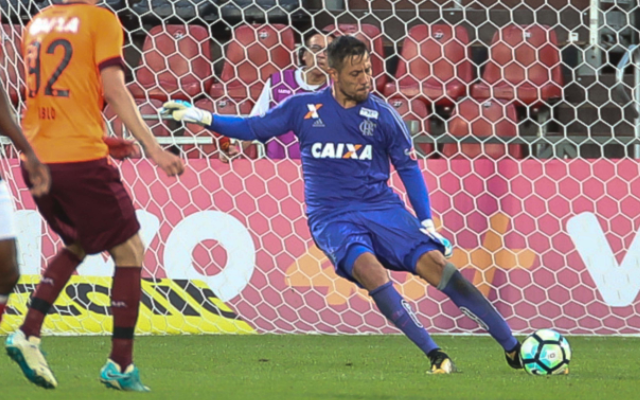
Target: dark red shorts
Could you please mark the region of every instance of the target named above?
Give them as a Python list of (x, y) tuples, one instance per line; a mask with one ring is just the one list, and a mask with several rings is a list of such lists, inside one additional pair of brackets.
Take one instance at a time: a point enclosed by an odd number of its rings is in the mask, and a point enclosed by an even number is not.
[[(53, 231), (59, 235), (66, 245), (78, 242), (87, 254), (94, 254), (109, 250), (116, 246), (125, 242), (139, 231), (140, 227), (132, 201), (121, 181), (119, 170), (105, 159), (84, 162), (48, 164), (53, 182), (49, 194), (34, 199), (38, 209)], [(22, 168), (23, 176), (27, 185), (31, 186), (26, 171)]]

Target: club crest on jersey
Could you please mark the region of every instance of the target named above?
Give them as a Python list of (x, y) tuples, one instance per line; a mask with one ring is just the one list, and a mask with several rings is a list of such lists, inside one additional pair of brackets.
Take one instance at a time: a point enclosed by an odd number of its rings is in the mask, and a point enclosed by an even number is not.
[(307, 104), (308, 111), (304, 118), (305, 119), (313, 119), (315, 120), (312, 126), (315, 127), (323, 127), (325, 126), (322, 120), (319, 116), (318, 111), (322, 106), (322, 104)]
[(369, 137), (373, 136), (375, 128), (376, 128), (376, 124), (370, 120), (366, 119), (368, 120), (364, 120), (360, 123), (359, 128), (361, 132), (364, 136), (369, 136)]
[(344, 159), (367, 160), (372, 160), (372, 147), (370, 144), (364, 145), (360, 144), (340, 143), (314, 143), (311, 148), (312, 157), (322, 159), (326, 158), (333, 159)]

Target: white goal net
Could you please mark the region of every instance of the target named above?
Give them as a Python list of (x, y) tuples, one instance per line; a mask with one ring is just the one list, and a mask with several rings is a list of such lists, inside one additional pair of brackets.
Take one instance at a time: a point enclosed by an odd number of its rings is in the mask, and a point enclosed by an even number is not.
[[(636, 108), (640, 78), (634, 47), (638, 42), (637, 3), (629, 1), (545, 0), (493, 1), (343, 0), (109, 0), (102, 4), (117, 13), (125, 28), (125, 57), (129, 88), (156, 137), (187, 160), (189, 170), (177, 180), (165, 178), (146, 158), (118, 163), (137, 210), (146, 246), (142, 306), (138, 330), (142, 333), (395, 333), (363, 290), (336, 276), (329, 261), (313, 243), (306, 223), (300, 162), (294, 157), (296, 142), (280, 141), (288, 158), (274, 156), (266, 145), (250, 144), (230, 163), (220, 153), (230, 142), (206, 130), (159, 119), (157, 109), (168, 99), (184, 99), (217, 113), (249, 115), (259, 101), (265, 84), (270, 84), (272, 105), (280, 94), (291, 94), (303, 73), (315, 68), (322, 45), (311, 41), (312, 33), (358, 35), (371, 49), (375, 92), (397, 109), (412, 132), (441, 232), (455, 244), (452, 262), (487, 296), (518, 333), (549, 327), (571, 334), (640, 334), (640, 165), (640, 132)], [(16, 151), (2, 140), (2, 173), (17, 198), (21, 279), (0, 330), (10, 332), (20, 323), (40, 274), (61, 243), (40, 218), (20, 175)], [(109, 296), (113, 263), (104, 255), (89, 256), (60, 296), (44, 328), (48, 334), (105, 334), (111, 331)], [(23, 26), (51, 0), (0, 0), (2, 23), (0, 78), (19, 114), (25, 87), (20, 46)], [(419, 318), (432, 333), (477, 333), (482, 331), (438, 291), (415, 277), (393, 272), (394, 283), (418, 311)], [(110, 107), (105, 107), (106, 135), (129, 136)], [(403, 193), (399, 177), (392, 175), (391, 184)]]

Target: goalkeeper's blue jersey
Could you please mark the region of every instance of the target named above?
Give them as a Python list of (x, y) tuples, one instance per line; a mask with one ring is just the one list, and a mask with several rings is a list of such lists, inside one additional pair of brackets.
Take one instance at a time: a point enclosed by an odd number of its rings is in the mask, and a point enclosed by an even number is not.
[(300, 143), (307, 210), (310, 219), (323, 218), (355, 210), (379, 210), (404, 204), (388, 185), (391, 162), (397, 170), (415, 167), (416, 163), (409, 132), (396, 110), (377, 96), (370, 94), (367, 100), (349, 109), (343, 108), (332, 95), (331, 87), (317, 92), (292, 96), (265, 114), (249, 118), (248, 123), (254, 133), (262, 142), (293, 130)]

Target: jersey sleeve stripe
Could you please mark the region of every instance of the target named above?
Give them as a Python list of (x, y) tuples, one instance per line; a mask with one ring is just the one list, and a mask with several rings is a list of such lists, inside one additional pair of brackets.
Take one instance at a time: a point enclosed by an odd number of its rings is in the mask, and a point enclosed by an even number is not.
[(115, 66), (120, 66), (123, 70), (125, 69), (125, 65), (124, 61), (121, 56), (117, 56), (115, 57), (109, 58), (103, 61), (98, 64), (98, 68), (100, 71), (108, 67)]

